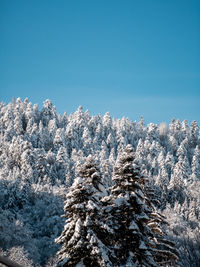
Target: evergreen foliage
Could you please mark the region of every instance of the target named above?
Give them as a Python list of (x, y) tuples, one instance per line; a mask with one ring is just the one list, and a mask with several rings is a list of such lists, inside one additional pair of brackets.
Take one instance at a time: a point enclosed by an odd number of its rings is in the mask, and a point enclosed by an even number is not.
[(100, 266), (113, 266), (109, 259), (109, 255), (111, 252), (101, 238), (101, 210), (99, 198), (100, 191), (99, 190), (99, 185), (101, 177), (98, 169), (94, 161), (90, 155), (86, 160), (86, 163), (79, 170), (80, 177), (76, 178), (74, 182), (66, 196), (66, 200), (64, 210), (67, 218), (65, 227), (61, 235), (56, 241), (57, 243), (61, 243), (62, 247), (59, 253), (59, 262), (57, 266), (75, 266), (81, 262), (86, 266)]
[(171, 242), (166, 240), (162, 237), (163, 233), (160, 224), (163, 220), (156, 211), (149, 197), (150, 192), (146, 185), (147, 179), (141, 172), (140, 168), (135, 160), (132, 146), (128, 145), (123, 151), (119, 153), (114, 170), (114, 174), (113, 179), (115, 183), (111, 189), (111, 194), (103, 199), (104, 206), (106, 206), (105, 211), (108, 221), (110, 218), (110, 224), (114, 231), (114, 234), (112, 242), (115, 250), (116, 256), (119, 259), (118, 266), (157, 266), (166, 263), (172, 263), (178, 258), (175, 254), (174, 244)]
[[(199, 195), (200, 167), (200, 139), (198, 121), (193, 121), (190, 126), (187, 121), (172, 120), (169, 127), (165, 124), (159, 125), (153, 124), (145, 125), (143, 118), (138, 122), (133, 122), (126, 118), (114, 120), (108, 112), (102, 118), (100, 115), (92, 116), (81, 107), (74, 113), (59, 115), (50, 100), (46, 100), (40, 111), (37, 104), (32, 105), (27, 98), (23, 101), (19, 98), (7, 104), (0, 103), (0, 231), (0, 245), (5, 254), (15, 247), (23, 249), (34, 266), (50, 264), (60, 246), (53, 241), (61, 233), (65, 224), (64, 219), (59, 216), (64, 213), (63, 208), (66, 195), (79, 173), (79, 167), (85, 162), (85, 158), (90, 154), (98, 160), (98, 164), (101, 171), (101, 183), (95, 182), (92, 188), (101, 194), (100, 189), (105, 195), (110, 186), (116, 186), (114, 167), (119, 154), (129, 143), (132, 147), (136, 158), (141, 169), (148, 177), (148, 184), (154, 191), (155, 206), (161, 214), (165, 214), (166, 219), (171, 223), (164, 225), (169, 236), (175, 243), (182, 256), (177, 264), (181, 266), (198, 266), (200, 261), (199, 248), (199, 237), (198, 233), (200, 228), (199, 217), (200, 200)], [(104, 233), (101, 241), (105, 240), (107, 248), (113, 253), (112, 243), (108, 234), (108, 239), (104, 239)], [(147, 185), (138, 184), (142, 187), (145, 199)], [(112, 262), (112, 256), (108, 259)], [(146, 202), (147, 208), (151, 209)], [(155, 261), (155, 256), (151, 254)]]

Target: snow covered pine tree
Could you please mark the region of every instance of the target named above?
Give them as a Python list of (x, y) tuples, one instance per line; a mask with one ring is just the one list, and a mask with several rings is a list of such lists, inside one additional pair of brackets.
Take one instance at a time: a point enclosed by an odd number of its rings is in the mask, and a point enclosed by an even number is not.
[(118, 263), (112, 266), (146, 266), (163, 266), (167, 262), (168, 266), (172, 262), (178, 258), (174, 253), (173, 243), (169, 242), (162, 242), (162, 236), (158, 242), (158, 236), (164, 235), (159, 224), (161, 220), (148, 199), (144, 189), (146, 178), (141, 174), (141, 170), (139, 168), (134, 162), (134, 153), (131, 145), (128, 145), (118, 156), (114, 170), (114, 175), (113, 180), (115, 183), (111, 190), (111, 194), (103, 198), (102, 201), (105, 207), (105, 212), (104, 216), (107, 217), (108, 225), (115, 231), (114, 239), (110, 245), (115, 251), (116, 256), (118, 259)]
[(86, 161), (80, 168), (80, 177), (76, 178), (74, 182), (66, 196), (66, 200), (64, 208), (65, 214), (63, 217), (67, 218), (65, 227), (60, 236), (56, 240), (56, 242), (62, 244), (62, 249), (58, 252), (59, 260), (57, 266), (70, 267), (74, 266), (101, 267), (109, 267), (113, 266), (109, 258), (111, 252), (104, 243), (101, 238), (103, 229), (101, 230), (101, 211), (99, 198), (101, 194), (100, 187), (100, 181), (101, 177), (97, 166), (91, 156), (88, 156)]

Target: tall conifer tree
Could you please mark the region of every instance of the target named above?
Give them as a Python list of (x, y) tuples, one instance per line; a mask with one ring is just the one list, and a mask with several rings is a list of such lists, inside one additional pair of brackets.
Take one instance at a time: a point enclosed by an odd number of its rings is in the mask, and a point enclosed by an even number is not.
[(103, 236), (104, 236), (101, 223), (101, 211), (99, 198), (101, 194), (99, 187), (101, 177), (97, 166), (91, 156), (89, 156), (84, 164), (80, 169), (80, 177), (76, 178), (66, 197), (65, 208), (64, 206), (65, 213), (64, 217), (67, 217), (66, 225), (60, 237), (55, 241), (63, 245), (59, 253), (59, 262), (57, 266), (75, 266), (78, 264), (83, 264), (89, 267), (97, 266), (102, 267), (102, 266), (107, 267), (112, 266), (109, 256), (111, 252), (104, 243)]
[(159, 266), (160, 263), (173, 260), (177, 258), (171, 243), (166, 241), (164, 244), (164, 239), (157, 236), (162, 236), (163, 233), (159, 224), (162, 220), (162, 219), (156, 212), (148, 196), (149, 189), (145, 188), (146, 179), (142, 173), (139, 167), (134, 160), (134, 153), (131, 145), (128, 145), (119, 155), (114, 170), (114, 175), (113, 179), (115, 184), (111, 189), (111, 195), (102, 200), (105, 206), (105, 215), (110, 222), (110, 226), (114, 231), (114, 238), (111, 242), (111, 246), (115, 251), (118, 261), (117, 266)]

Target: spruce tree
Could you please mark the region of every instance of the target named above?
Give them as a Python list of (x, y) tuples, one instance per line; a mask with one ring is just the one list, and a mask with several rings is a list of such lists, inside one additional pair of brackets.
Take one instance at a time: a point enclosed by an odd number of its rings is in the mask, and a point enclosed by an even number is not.
[(56, 242), (63, 245), (58, 254), (59, 256), (59, 262), (56, 266), (75, 266), (78, 264), (83, 264), (88, 267), (99, 266), (112, 266), (109, 256), (111, 252), (104, 243), (103, 237), (105, 236), (101, 221), (101, 213), (99, 197), (100, 197), (101, 193), (99, 189), (100, 181), (101, 177), (97, 166), (90, 155), (79, 171), (80, 177), (76, 178), (72, 186), (66, 196), (66, 200), (64, 209), (65, 213), (64, 217), (67, 218), (65, 227), (59, 238), (57, 238)]
[(105, 206), (105, 220), (110, 221), (109, 225), (114, 231), (113, 240), (111, 240), (110, 247), (115, 250), (115, 254), (118, 259), (116, 266), (159, 266), (160, 263), (168, 261), (170, 262), (172, 258), (176, 259), (173, 249), (170, 245), (169, 241), (167, 245), (163, 245), (162, 238), (159, 241), (158, 234), (160, 237), (163, 233), (159, 224), (161, 221), (161, 217), (156, 212), (148, 196), (149, 189), (145, 188), (146, 179), (142, 173), (139, 167), (134, 160), (134, 153), (131, 145), (128, 145), (118, 156), (114, 171), (114, 175), (113, 180), (115, 183), (111, 190), (111, 194), (102, 200)]
[(200, 150), (198, 146), (196, 146), (192, 159), (191, 167), (192, 171), (191, 178), (192, 181), (200, 180)]

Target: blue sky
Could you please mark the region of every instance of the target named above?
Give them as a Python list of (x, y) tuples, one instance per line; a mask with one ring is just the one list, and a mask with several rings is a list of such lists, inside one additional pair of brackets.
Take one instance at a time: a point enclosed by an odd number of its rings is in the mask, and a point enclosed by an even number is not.
[(65, 110), (68, 114), (75, 111), (80, 104), (93, 115), (109, 111), (113, 117), (128, 117), (132, 120), (138, 120), (141, 115), (147, 123), (152, 122), (158, 123), (163, 121), (170, 122), (173, 117), (189, 121), (196, 120), (200, 123), (200, 1), (190, 0), (128, 0), (124, 1), (120, 0), (83, 0), (0, 0), (0, 101), (7, 103), (11, 101), (13, 97), (29, 98), (32, 103), (42, 104), (45, 99), (50, 98), (61, 115)]

